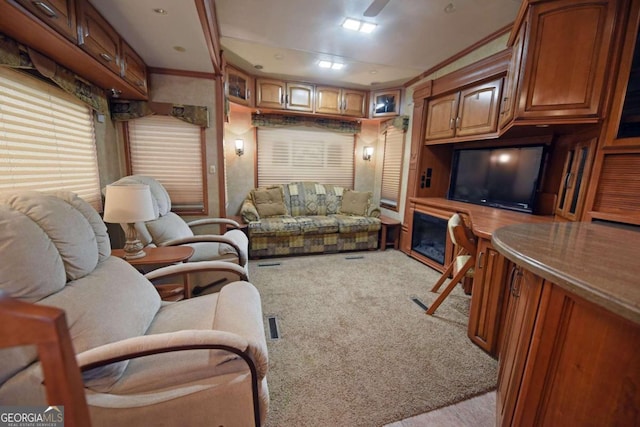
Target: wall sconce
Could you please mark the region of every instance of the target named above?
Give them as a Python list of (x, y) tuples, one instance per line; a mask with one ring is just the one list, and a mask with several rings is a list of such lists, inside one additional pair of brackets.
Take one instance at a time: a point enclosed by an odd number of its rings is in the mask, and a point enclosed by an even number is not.
[(368, 161), (370, 161), (372, 157), (374, 150), (375, 149), (371, 146), (365, 146), (363, 149), (363, 160)]
[(243, 139), (236, 139), (235, 142), (235, 151), (236, 155), (241, 156), (244, 154), (244, 143)]

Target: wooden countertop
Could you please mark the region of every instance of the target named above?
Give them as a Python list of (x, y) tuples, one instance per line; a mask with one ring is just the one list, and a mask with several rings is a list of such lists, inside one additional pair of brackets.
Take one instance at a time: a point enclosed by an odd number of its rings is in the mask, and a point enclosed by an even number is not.
[(454, 213), (459, 212), (467, 214), (471, 221), (472, 230), (476, 236), (487, 239), (491, 239), (493, 232), (502, 227), (513, 224), (526, 223), (547, 223), (553, 221), (553, 216), (540, 216), (484, 206), (450, 200), (443, 198), (410, 198), (410, 201), (423, 206), (430, 207)]
[(494, 247), (508, 259), (574, 294), (592, 302), (640, 325), (640, 232), (592, 223), (559, 223), (537, 224), (525, 223), (502, 228), (494, 231), (492, 242)]

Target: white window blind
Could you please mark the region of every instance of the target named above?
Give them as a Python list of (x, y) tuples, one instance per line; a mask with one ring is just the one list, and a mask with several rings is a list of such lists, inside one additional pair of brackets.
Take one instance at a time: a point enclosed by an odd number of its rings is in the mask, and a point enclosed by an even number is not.
[(128, 138), (131, 173), (134, 174), (150, 176), (156, 179), (165, 187), (171, 198), (173, 209), (187, 211), (204, 211), (203, 161), (202, 154), (203, 150), (201, 134), (201, 128), (169, 116), (149, 116), (142, 118), (128, 121)]
[(352, 134), (285, 128), (258, 128), (258, 186), (264, 186), (287, 183), (297, 181), (312, 181), (343, 186), (350, 189), (353, 185), (354, 161), (354, 138)]
[(92, 113), (88, 107), (64, 92), (37, 79), (0, 66), (0, 191), (9, 190), (29, 190), (48, 191), (65, 190), (74, 192), (100, 211), (102, 207)]
[(390, 125), (385, 133), (385, 139), (381, 193), (381, 204), (393, 207), (397, 207), (399, 201), (400, 185), (402, 166), (402, 160), (404, 148), (404, 132)]

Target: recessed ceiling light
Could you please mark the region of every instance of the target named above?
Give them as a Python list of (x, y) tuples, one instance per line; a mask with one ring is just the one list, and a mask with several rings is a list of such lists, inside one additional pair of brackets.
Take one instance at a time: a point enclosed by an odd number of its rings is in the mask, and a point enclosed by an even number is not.
[(453, 3), (450, 3), (445, 6), (444, 11), (446, 13), (452, 13), (456, 11), (456, 9)]
[(365, 22), (363, 22), (359, 30), (361, 32), (366, 33), (370, 33), (376, 28), (376, 24), (369, 23)]
[(372, 70), (370, 70), (369, 73), (373, 75), (378, 73), (378, 71), (374, 69)]
[(332, 62), (328, 61), (321, 60), (320, 62), (319, 60), (318, 66), (322, 68), (331, 68), (332, 66)]
[(359, 30), (361, 23), (360, 21), (354, 19), (348, 18), (343, 22), (342, 26), (343, 28), (352, 30), (357, 31)]
[(181, 46), (174, 46), (173, 49), (178, 52), (186, 52), (187, 49)]
[(333, 63), (331, 67), (331, 69), (336, 70), (341, 70), (344, 66), (344, 64), (340, 63)]
[(253, 68), (260, 70), (262, 70), (264, 68), (261, 64), (257, 64), (253, 66), (255, 67)]
[(161, 15), (167, 15), (168, 13), (169, 12), (165, 9), (159, 8), (155, 8), (157, 9), (153, 9), (154, 12)]

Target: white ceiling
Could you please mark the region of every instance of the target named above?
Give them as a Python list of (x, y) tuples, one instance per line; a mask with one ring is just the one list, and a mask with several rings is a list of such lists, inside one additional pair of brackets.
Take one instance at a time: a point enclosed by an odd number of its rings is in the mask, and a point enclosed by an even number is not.
[[(228, 61), (256, 75), (266, 75), (331, 84), (366, 87), (389, 86), (405, 82), (515, 20), (521, 0), (391, 0), (375, 18), (364, 18), (363, 14), (373, 0), (216, 0), (222, 45)], [(213, 71), (193, 0), (90, 0), (151, 67), (207, 72)], [(371, 35), (349, 31), (340, 26), (346, 17), (359, 18), (379, 25)], [(316, 65), (321, 58), (344, 63), (345, 69), (338, 71), (321, 69)], [(450, 2), (456, 11), (448, 14), (444, 11)], [(166, 16), (153, 12), (157, 7), (167, 10)], [(174, 46), (184, 47), (186, 51), (178, 53)], [(262, 70), (256, 70), (255, 65), (263, 66)]]

